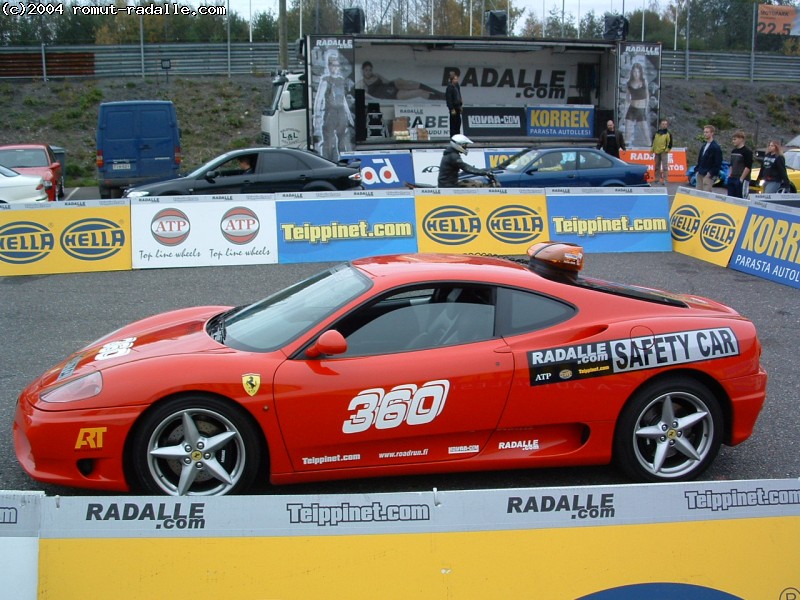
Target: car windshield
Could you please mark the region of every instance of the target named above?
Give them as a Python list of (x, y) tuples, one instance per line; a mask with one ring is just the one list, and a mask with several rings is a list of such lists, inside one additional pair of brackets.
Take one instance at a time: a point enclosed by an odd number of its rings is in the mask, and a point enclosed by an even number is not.
[(501, 167), (512, 172), (524, 172), (534, 161), (538, 160), (541, 155), (540, 151), (531, 151), (518, 154), (509, 158)]
[(37, 149), (5, 149), (0, 151), (0, 164), (16, 168), (29, 168), (44, 167), (48, 166), (48, 158), (45, 151)]
[(227, 153), (210, 160), (186, 175), (186, 177), (192, 178), (203, 177), (210, 171), (219, 168), (219, 166), (233, 158), (234, 153)]
[(6, 177), (16, 177), (20, 175), (18, 172), (14, 171), (11, 169), (7, 168), (4, 166), (0, 165), (0, 174)]
[(225, 319), (225, 344), (240, 350), (259, 352), (271, 351), (282, 347), (334, 312), (370, 287), (371, 281), (358, 270), (347, 264), (342, 264), (320, 273), (281, 291), (263, 300), (234, 312)]
[(786, 167), (793, 170), (800, 170), (800, 152), (785, 152), (785, 159)]

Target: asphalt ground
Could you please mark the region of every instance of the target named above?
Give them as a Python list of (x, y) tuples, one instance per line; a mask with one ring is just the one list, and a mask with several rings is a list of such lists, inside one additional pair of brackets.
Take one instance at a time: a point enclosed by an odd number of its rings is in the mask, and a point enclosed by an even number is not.
[[(13, 449), (12, 426), (15, 402), (23, 387), (69, 353), (130, 321), (175, 308), (208, 304), (240, 304), (252, 302), (326, 267), (327, 263), (189, 268), (15, 277), (0, 277), (0, 478), (0, 490), (43, 490), (49, 495), (101, 495), (96, 492), (40, 484), (28, 478), (17, 463)], [(800, 290), (674, 253), (622, 253), (588, 255), (584, 274), (594, 277), (710, 297), (732, 306), (756, 324), (764, 348), (762, 361), (769, 374), (768, 397), (751, 439), (733, 448), (723, 447), (718, 458), (702, 479), (716, 480), (800, 478), (800, 413), (797, 409), (800, 372), (797, 359), (800, 330)], [(441, 490), (621, 484), (629, 482), (611, 466), (400, 477), (263, 488), (269, 493), (366, 493), (429, 490), (435, 487)]]

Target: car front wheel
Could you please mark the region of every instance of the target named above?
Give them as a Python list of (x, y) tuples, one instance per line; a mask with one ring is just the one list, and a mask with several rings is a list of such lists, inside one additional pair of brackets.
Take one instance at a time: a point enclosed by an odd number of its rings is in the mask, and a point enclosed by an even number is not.
[(658, 381), (646, 386), (634, 395), (623, 410), (617, 426), (614, 451), (617, 464), (633, 480), (650, 482), (691, 480), (699, 475), (711, 464), (719, 450), (722, 438), (723, 416), (717, 400), (707, 387), (696, 381), (684, 377)]
[(189, 495), (200, 496), (215, 496), (245, 492), (254, 481), (261, 459), (260, 446), (256, 429), (240, 410), (217, 399), (199, 396), (182, 398), (164, 403), (145, 415), (134, 435), (130, 456), (134, 482), (144, 493), (177, 496)]

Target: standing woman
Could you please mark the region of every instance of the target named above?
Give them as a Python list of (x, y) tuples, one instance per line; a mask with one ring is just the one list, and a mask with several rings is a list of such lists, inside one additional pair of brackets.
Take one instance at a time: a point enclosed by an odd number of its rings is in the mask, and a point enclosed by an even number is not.
[(642, 65), (636, 61), (632, 66), (627, 86), (627, 93), (628, 107), (625, 117), (625, 134), (631, 145), (648, 146), (652, 139), (648, 117), (649, 95), (649, 90)]
[(760, 178), (765, 180), (764, 187), (761, 193), (768, 194), (777, 193), (783, 184), (788, 181), (788, 177), (786, 169), (785, 160), (781, 146), (775, 139), (769, 142), (766, 153), (763, 160), (760, 172)]
[(460, 134), (462, 121), (461, 115), (463, 105), (459, 81), (459, 74), (452, 70), (449, 74), (449, 82), (445, 94), (447, 107), (450, 115), (450, 133), (451, 137)]

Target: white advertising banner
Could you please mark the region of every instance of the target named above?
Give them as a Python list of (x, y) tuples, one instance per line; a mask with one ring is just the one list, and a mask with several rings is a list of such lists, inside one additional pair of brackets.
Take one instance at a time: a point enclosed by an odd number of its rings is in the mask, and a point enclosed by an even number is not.
[(274, 195), (269, 194), (169, 197), (148, 197), (131, 199), (132, 265), (134, 269), (231, 265), (266, 264), (277, 263), (276, 223)]
[[(443, 149), (413, 149), (412, 155), (415, 183), (420, 184), (437, 186), (438, 182), (438, 172), (443, 153)], [(486, 161), (483, 149), (473, 149), (462, 159), (467, 163), (481, 169), (486, 169)]]

